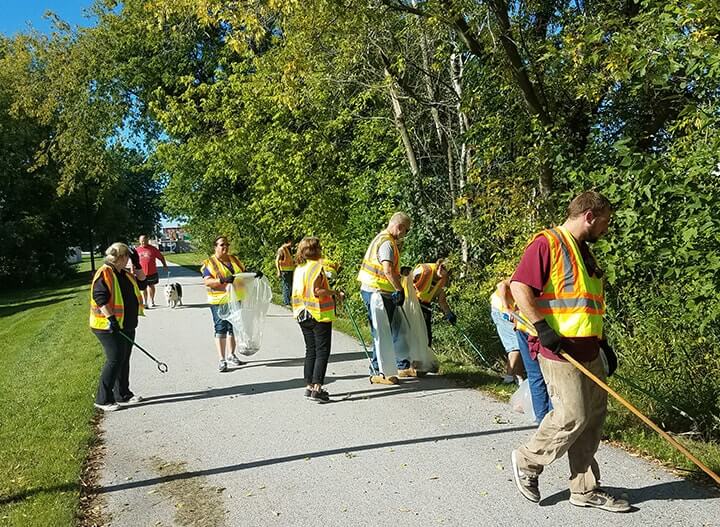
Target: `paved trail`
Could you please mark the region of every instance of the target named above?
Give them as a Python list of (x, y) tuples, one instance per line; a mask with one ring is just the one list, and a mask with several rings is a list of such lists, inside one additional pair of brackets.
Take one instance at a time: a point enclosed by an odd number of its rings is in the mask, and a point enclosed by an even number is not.
[(509, 452), (533, 432), (522, 416), (511, 412), (508, 406), (472, 390), (456, 388), (439, 377), (408, 381), (397, 387), (368, 385), (363, 350), (355, 340), (334, 332), (328, 387), (334, 402), (321, 405), (304, 400), (302, 374), (304, 348), (299, 329), (286, 310), (273, 305), (267, 320), (262, 349), (244, 366), (220, 375), (213, 347), (211, 318), (199, 276), (174, 266), (172, 275), (183, 284), (186, 306), (173, 310), (165, 307), (161, 287), (157, 295), (162, 306), (150, 311), (138, 330), (137, 341), (169, 365), (170, 372), (161, 376), (150, 361), (136, 351), (132, 361), (132, 388), (147, 399), (136, 406), (106, 415), (103, 425), (108, 450), (100, 481), (109, 526), (393, 526), (511, 526), (720, 525), (720, 499), (716, 493), (679, 479), (660, 468), (612, 447), (603, 446), (598, 454), (605, 487), (626, 493), (637, 510), (622, 517), (601, 511), (575, 508), (568, 503), (566, 460), (553, 464), (539, 480), (543, 499), (538, 506), (521, 498), (511, 479)]

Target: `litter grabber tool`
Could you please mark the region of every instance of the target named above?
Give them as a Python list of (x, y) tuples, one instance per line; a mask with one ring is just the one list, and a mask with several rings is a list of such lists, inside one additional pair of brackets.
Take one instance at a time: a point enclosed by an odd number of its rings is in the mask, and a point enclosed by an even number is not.
[(139, 349), (152, 360), (156, 363), (158, 369), (161, 373), (165, 373), (169, 370), (167, 364), (158, 360), (148, 352), (142, 347), (134, 341), (123, 332), (119, 331), (120, 335), (122, 335), (126, 340)]
[(493, 368), (489, 361), (485, 357), (465, 333), (461, 329), (456, 326), (454, 326), (458, 332), (465, 340), (488, 368), (492, 370)]
[(347, 314), (363, 347), (364, 351), (369, 362), (374, 375), (377, 375), (378, 373), (373, 366), (371, 357), (369, 353), (365, 342), (359, 327), (352, 313), (351, 309), (347, 305), (343, 305), (343, 309)]
[(720, 486), (720, 477), (705, 465), (682, 445), (637, 409), (637, 408), (627, 401), (604, 382), (564, 351), (560, 351), (560, 355), (578, 369), (589, 378), (644, 422), (650, 428), (656, 432), (675, 448), (716, 482)]

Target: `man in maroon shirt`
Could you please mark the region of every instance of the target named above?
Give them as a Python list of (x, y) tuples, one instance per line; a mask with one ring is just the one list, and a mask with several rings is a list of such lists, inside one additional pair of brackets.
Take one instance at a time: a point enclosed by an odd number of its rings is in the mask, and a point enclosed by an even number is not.
[(147, 289), (142, 291), (145, 307), (155, 307), (155, 286), (159, 281), (156, 263), (156, 259), (162, 262), (165, 272), (169, 270), (165, 259), (162, 253), (155, 247), (149, 244), (148, 237), (142, 234), (139, 238), (140, 246), (135, 249), (139, 256), (142, 269), (147, 277)]
[(513, 474), (517, 486), (523, 496), (534, 502), (540, 501), (538, 478), (544, 467), (567, 453), (570, 466), (570, 504), (585, 507), (594, 507), (613, 512), (625, 512), (631, 509), (628, 502), (614, 497), (599, 488), (599, 469), (595, 457), (599, 444), (607, 406), (607, 393), (558, 354), (563, 351), (582, 363), (597, 376), (604, 379), (606, 375), (599, 353), (601, 346), (607, 355), (612, 353), (602, 335), (602, 316), (604, 312), (602, 273), (587, 245), (596, 241), (607, 232), (612, 212), (608, 199), (594, 191), (587, 191), (576, 197), (568, 206), (568, 217), (563, 225), (540, 232), (527, 247), (511, 280), (511, 291), (520, 310), (534, 325), (538, 335), (528, 338), (531, 355), (537, 355), (554, 409), (547, 414), (530, 440), (512, 453)]

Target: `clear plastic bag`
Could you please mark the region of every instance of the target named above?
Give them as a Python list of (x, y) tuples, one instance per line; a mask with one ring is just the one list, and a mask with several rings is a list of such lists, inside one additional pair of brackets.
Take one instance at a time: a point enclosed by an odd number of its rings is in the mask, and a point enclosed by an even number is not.
[(400, 310), (400, 314), (404, 320), (409, 326), (408, 334), (410, 359), (416, 369), (422, 371), (437, 371), (437, 360), (433, 352), (428, 345), (428, 339), (427, 330), (420, 303), (417, 297), (417, 292), (410, 276), (403, 277), (406, 294), (405, 302)]
[(371, 295), (370, 307), (373, 325), (375, 332), (374, 344), (376, 353), (378, 360), (380, 372), (387, 377), (393, 376), (397, 376), (398, 373), (392, 335), (390, 326), (381, 295), (376, 292)]
[(528, 380), (524, 379), (519, 385), (517, 390), (513, 394), (510, 399), (510, 403), (512, 410), (519, 413), (523, 413), (531, 420), (535, 420), (535, 416), (532, 401)]
[(258, 352), (261, 344), (264, 322), (272, 297), (272, 292), (267, 278), (263, 277), (258, 279), (254, 278), (254, 273), (240, 273), (235, 280), (242, 280), (240, 287), (244, 287), (245, 295), (241, 302), (238, 298), (236, 289), (239, 285), (227, 287), (228, 303), (220, 305), (218, 313), (219, 317), (230, 322), (233, 326), (233, 331), (236, 342), (236, 351), (244, 355), (252, 355)]

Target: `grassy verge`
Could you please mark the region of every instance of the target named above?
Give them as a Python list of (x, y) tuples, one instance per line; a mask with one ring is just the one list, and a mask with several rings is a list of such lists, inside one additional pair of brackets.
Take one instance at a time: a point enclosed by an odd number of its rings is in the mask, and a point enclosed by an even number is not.
[[(606, 439), (632, 452), (656, 460), (673, 469), (695, 476), (705, 477), (692, 463), (654, 432), (650, 430), (618, 403), (610, 401), (609, 412), (604, 431)], [(517, 386), (503, 384), (499, 376), (478, 365), (472, 356), (453, 348), (452, 352), (438, 354), (440, 365), (440, 373), (466, 387), (479, 389), (503, 401), (508, 401)], [(688, 438), (675, 437), (685, 446), (715, 472), (720, 472), (720, 445)], [(171, 261), (197, 271), (204, 256), (195, 253), (169, 254), (165, 256)], [(342, 314), (334, 324), (335, 329), (357, 338), (357, 333), (349, 318), (345, 318)], [(370, 346), (370, 336), (364, 315), (358, 316), (363, 311), (355, 305), (353, 311), (366, 344)], [(280, 295), (274, 292), (273, 303), (282, 304)], [(631, 392), (628, 399), (632, 401)]]
[(208, 257), (202, 253), (191, 252), (189, 253), (164, 253), (166, 260), (196, 272), (199, 272), (202, 262)]
[[(0, 293), (0, 339), (3, 343), (0, 373), (0, 407), (3, 415), (0, 430), (0, 524), (11, 526), (69, 526), (76, 522), (80, 492), (80, 473), (94, 435), (91, 423), (94, 412), (92, 404), (103, 356), (101, 348), (87, 327), (89, 273), (82, 272), (72, 279), (55, 286), (22, 291)], [(79, 269), (89, 269), (89, 263), (82, 262)]]

